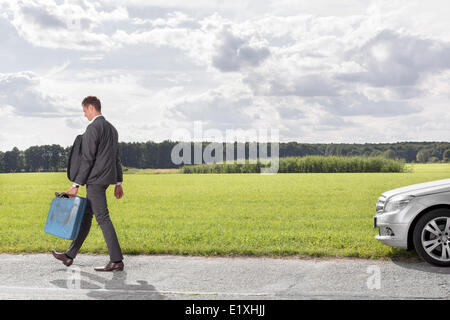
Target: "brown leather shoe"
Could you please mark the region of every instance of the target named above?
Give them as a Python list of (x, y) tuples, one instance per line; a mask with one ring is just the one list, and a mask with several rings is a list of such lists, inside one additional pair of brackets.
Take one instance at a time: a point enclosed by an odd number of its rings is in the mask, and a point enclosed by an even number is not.
[(57, 252), (54, 250), (52, 250), (52, 253), (55, 258), (63, 262), (64, 265), (69, 266), (73, 263), (73, 259), (68, 258), (65, 254), (66, 253), (61, 253)]
[(106, 266), (102, 267), (95, 267), (94, 270), (97, 271), (123, 271), (124, 267), (123, 261), (116, 263), (110, 261)]

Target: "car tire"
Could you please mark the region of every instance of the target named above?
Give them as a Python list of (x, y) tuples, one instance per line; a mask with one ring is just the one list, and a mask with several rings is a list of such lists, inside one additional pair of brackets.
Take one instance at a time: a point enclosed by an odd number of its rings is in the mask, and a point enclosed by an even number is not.
[(421, 217), (416, 224), (413, 231), (413, 241), (415, 249), (419, 256), (428, 263), (438, 266), (445, 267), (450, 267), (450, 210), (442, 208), (430, 211)]

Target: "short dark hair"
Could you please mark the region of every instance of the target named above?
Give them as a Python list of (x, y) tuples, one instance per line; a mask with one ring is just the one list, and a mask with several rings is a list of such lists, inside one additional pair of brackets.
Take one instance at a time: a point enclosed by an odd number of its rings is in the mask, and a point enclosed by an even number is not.
[(93, 96), (88, 96), (82, 101), (82, 105), (86, 107), (89, 105), (91, 105), (99, 112), (101, 112), (101, 103), (100, 101), (97, 97)]

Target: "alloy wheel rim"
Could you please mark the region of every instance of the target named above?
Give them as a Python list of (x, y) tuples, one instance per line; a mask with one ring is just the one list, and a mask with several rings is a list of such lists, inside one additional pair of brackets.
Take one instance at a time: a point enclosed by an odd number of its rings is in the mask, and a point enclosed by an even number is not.
[(422, 231), (421, 240), (422, 246), (427, 254), (434, 259), (445, 262), (450, 262), (450, 217), (437, 217), (427, 222), (425, 226)]

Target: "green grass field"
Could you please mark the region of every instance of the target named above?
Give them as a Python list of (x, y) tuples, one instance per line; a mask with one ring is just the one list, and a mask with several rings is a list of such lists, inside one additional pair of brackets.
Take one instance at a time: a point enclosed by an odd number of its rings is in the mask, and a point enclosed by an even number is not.
[[(406, 185), (450, 177), (450, 164), (427, 164), (423, 165), (412, 165), (412, 173), (322, 173), (262, 175), (258, 174), (156, 174), (149, 171), (139, 171), (132, 174), (124, 174), (124, 198), (118, 200), (113, 197), (114, 186), (110, 186), (107, 192), (110, 214), (125, 254), (162, 254), (282, 256), (321, 256), (378, 258), (416, 256), (414, 252), (390, 248), (373, 239), (377, 231), (371, 227), (376, 200), (383, 191)], [(71, 242), (46, 234), (43, 230), (49, 207), (55, 191), (66, 191), (71, 185), (64, 173), (19, 173), (15, 174), (0, 174), (0, 252), (18, 253), (31, 252), (48, 252), (52, 249), (65, 250)], [(80, 253), (108, 253), (101, 232), (94, 218), (91, 231)], [(85, 197), (85, 187), (81, 187), (79, 194)]]

